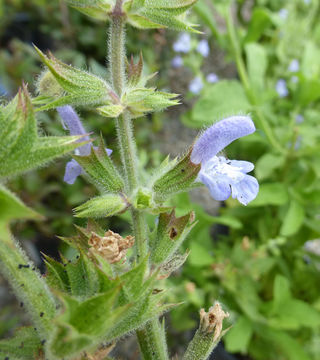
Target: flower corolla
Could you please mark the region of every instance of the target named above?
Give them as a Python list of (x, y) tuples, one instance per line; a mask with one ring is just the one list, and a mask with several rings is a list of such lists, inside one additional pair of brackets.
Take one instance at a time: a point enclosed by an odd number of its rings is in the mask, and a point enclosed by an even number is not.
[(253, 122), (249, 116), (233, 116), (218, 122), (207, 129), (199, 138), (194, 145), (191, 155), (191, 161), (196, 164), (201, 164), (201, 169), (198, 175), (198, 181), (202, 182), (209, 190), (212, 197), (216, 200), (223, 201), (231, 196), (237, 199), (241, 204), (246, 205), (257, 196), (259, 189), (259, 185), (257, 181), (254, 177), (247, 174), (254, 169), (254, 165), (248, 161), (229, 160), (224, 156), (216, 155), (228, 145), (235, 140), (241, 137), (251, 134), (256, 130)]
[[(69, 131), (70, 135), (84, 135), (80, 141), (89, 141), (90, 139), (85, 130), (83, 126), (79, 117), (75, 111), (70, 105), (67, 105), (62, 107), (58, 107), (57, 110), (60, 116), (63, 128)], [(64, 181), (69, 184), (74, 184), (74, 183), (78, 176), (82, 174), (83, 170), (76, 160), (73, 159), (66, 164), (65, 174), (64, 177)], [(90, 155), (91, 149), (91, 144), (88, 143), (80, 147), (75, 150), (75, 155), (84, 156)], [(106, 149), (107, 154), (111, 156), (112, 150)]]

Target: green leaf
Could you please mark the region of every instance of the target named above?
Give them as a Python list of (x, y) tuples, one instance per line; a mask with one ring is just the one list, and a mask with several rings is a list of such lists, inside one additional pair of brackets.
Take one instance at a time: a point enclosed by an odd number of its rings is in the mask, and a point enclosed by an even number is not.
[(245, 48), (247, 63), (248, 73), (250, 82), (254, 90), (259, 92), (261, 94), (265, 89), (265, 76), (267, 68), (268, 62), (267, 56), (265, 48), (261, 45), (254, 43), (250, 43), (245, 46)]
[(283, 166), (285, 159), (283, 156), (270, 153), (265, 154), (259, 158), (255, 165), (255, 173), (258, 179), (261, 180), (265, 179), (269, 177), (273, 174), (275, 170), (280, 168)]
[(107, 20), (109, 17), (109, 13), (112, 8), (113, 2), (113, 0), (67, 0), (67, 3), (74, 8), (88, 16), (92, 17), (99, 20)]
[(259, 193), (256, 199), (251, 202), (248, 206), (251, 207), (257, 206), (274, 205), (278, 206), (286, 204), (288, 201), (288, 194), (287, 189), (285, 185), (281, 183), (269, 183), (267, 184), (263, 184), (260, 186)]
[[(51, 108), (68, 104), (73, 105), (91, 105), (106, 104), (112, 101), (112, 95), (114, 95), (110, 86), (107, 82), (97, 76), (65, 64), (57, 59), (50, 53), (48, 57), (42, 53), (39, 49), (35, 47), (40, 57), (62, 89), (68, 94), (60, 98), (56, 101), (51, 102), (48, 104), (40, 107), (38, 111), (50, 109)], [(38, 85), (41, 89), (41, 78)]]
[(320, 98), (320, 81), (317, 79), (313, 79), (309, 80), (305, 79), (302, 79), (299, 83), (299, 88), (297, 94), (299, 102), (302, 106), (306, 106)]
[(120, 276), (120, 280), (123, 285), (123, 290), (125, 294), (127, 302), (131, 302), (135, 301), (141, 297), (141, 293), (145, 286), (143, 286), (149, 260), (149, 256), (146, 256), (137, 266), (133, 266), (133, 268)]
[(11, 221), (18, 219), (26, 219), (39, 220), (43, 218), (42, 216), (30, 208), (26, 206), (23, 202), (7, 189), (4, 186), (0, 184), (0, 236), (8, 236), (8, 227)]
[(312, 360), (307, 354), (303, 348), (299, 343), (296, 338), (291, 337), (289, 334), (283, 331), (280, 331), (270, 327), (261, 325), (257, 326), (256, 324), (255, 328), (257, 335), (261, 337), (268, 342), (269, 346), (270, 346), (276, 349), (278, 354), (283, 354), (284, 359), (297, 360)]
[(288, 210), (285, 216), (280, 230), (280, 234), (284, 236), (291, 236), (295, 234), (301, 227), (303, 223), (305, 217), (305, 213), (304, 209), (297, 201), (293, 200), (290, 203)]
[(214, 258), (209, 254), (207, 249), (201, 245), (195, 242), (191, 242), (190, 249), (189, 262), (192, 266), (197, 267), (201, 267), (210, 265), (214, 263)]
[(234, 325), (227, 333), (224, 338), (225, 345), (227, 350), (232, 353), (239, 352), (243, 354), (247, 353), (249, 344), (253, 334), (253, 329), (252, 322), (247, 318), (241, 315), (236, 321)]
[(70, 291), (72, 295), (83, 298), (87, 298), (96, 294), (99, 290), (99, 278), (95, 267), (91, 259), (90, 259), (80, 251), (80, 257), (76, 261), (72, 262), (65, 262), (65, 271), (66, 269), (70, 287)]
[(71, 151), (85, 143), (78, 142), (82, 136), (50, 137), (39, 137), (37, 134), (37, 126), (34, 112), (29, 95), (25, 86), (23, 91), (19, 91), (19, 93), (6, 107), (0, 107), (0, 125), (3, 132), (0, 141), (0, 160), (2, 160), (2, 165), (0, 168), (0, 177), (6, 178), (15, 176), (43, 165), (48, 162)]
[(287, 278), (283, 276), (278, 274), (276, 277), (274, 281), (273, 296), (273, 305), (275, 309), (278, 309), (281, 305), (286, 303), (287, 301), (291, 299), (290, 283), (289, 282)]
[(101, 196), (91, 199), (85, 203), (75, 208), (76, 217), (92, 217), (96, 218), (103, 217), (113, 216), (120, 213), (125, 211), (129, 205), (125, 199), (123, 195), (117, 194), (109, 194)]
[(64, 295), (63, 299), (65, 310), (61, 316), (57, 318), (57, 329), (50, 343), (52, 353), (59, 358), (67, 356), (74, 356), (88, 347), (102, 342), (101, 336), (106, 333), (109, 329), (113, 327), (117, 320), (126, 310), (128, 306), (115, 308), (114, 306), (119, 290), (113, 289), (108, 292), (92, 297), (85, 301), (80, 302), (74, 298)]
[(247, 33), (244, 40), (245, 43), (251, 42), (255, 42), (260, 39), (261, 36), (264, 32), (272, 23), (269, 12), (265, 9), (257, 7), (255, 7), (253, 11)]
[(304, 75), (307, 79), (315, 79), (319, 77), (320, 73), (320, 66), (319, 62), (320, 54), (320, 50), (318, 46), (311, 40), (308, 40), (305, 45), (303, 57), (301, 66), (301, 70)]
[(123, 191), (124, 185), (124, 181), (115, 167), (110, 157), (107, 153), (105, 149), (105, 145), (102, 137), (100, 137), (98, 149), (91, 148), (91, 154), (87, 156), (73, 156), (74, 158), (81, 166), (85, 171), (89, 179), (102, 193), (111, 192), (115, 193)]
[(70, 287), (69, 279), (68, 276), (67, 271), (63, 265), (55, 260), (46, 255), (42, 255), (44, 256), (44, 261), (46, 265), (46, 280), (48, 284), (51, 288), (56, 289), (60, 291), (69, 291)]
[(212, 124), (214, 120), (222, 118), (230, 114), (243, 113), (248, 112), (251, 108), (243, 88), (239, 81), (233, 80), (222, 80), (215, 84), (210, 85), (205, 88), (201, 96), (192, 109), (191, 120), (187, 120), (187, 125), (196, 128), (201, 128), (204, 126)]
[(15, 359), (30, 360), (34, 360), (38, 353), (41, 347), (40, 340), (36, 331), (33, 327), (24, 327), (19, 329), (15, 332), (14, 336), (8, 339), (0, 340), (0, 353), (3, 359)]

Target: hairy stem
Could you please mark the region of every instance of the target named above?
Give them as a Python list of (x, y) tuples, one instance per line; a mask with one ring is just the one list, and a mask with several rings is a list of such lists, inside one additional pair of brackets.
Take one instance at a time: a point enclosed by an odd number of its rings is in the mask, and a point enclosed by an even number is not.
[[(111, 16), (111, 21), (109, 59), (113, 86), (119, 97), (122, 95), (125, 84), (125, 65), (124, 61), (125, 53), (125, 39), (124, 16), (122, 12), (122, 0), (117, 0)], [(135, 191), (139, 183), (138, 163), (136, 152), (136, 145), (133, 137), (132, 124), (132, 120), (129, 112), (125, 111), (116, 121), (117, 135), (126, 182), (126, 189), (130, 195)], [(158, 318), (148, 322), (143, 329), (138, 331), (137, 334), (142, 354), (144, 359), (155, 359), (164, 360), (168, 359), (167, 352), (167, 348), (164, 333), (159, 330), (160, 325)], [(136, 245), (137, 253), (137, 258), (141, 260), (147, 255), (147, 232), (145, 216), (143, 213), (131, 207), (131, 214)], [(153, 357), (150, 357), (150, 349), (153, 349), (151, 353)]]
[(13, 289), (20, 302), (20, 306), (23, 306), (29, 314), (40, 336), (45, 341), (52, 331), (52, 319), (56, 312), (56, 305), (54, 299), (45, 282), (32, 262), (28, 258), (18, 245), (17, 245), (12, 241), (10, 242), (4, 241), (1, 237), (0, 242), (0, 265), (1, 271)]
[[(122, 93), (125, 85), (125, 24), (125, 15), (122, 11), (121, 4), (123, 2), (118, 0), (112, 13), (111, 18), (110, 42), (109, 57), (112, 81), (115, 90), (120, 97)], [(116, 125), (118, 141), (121, 154), (121, 158), (124, 170), (126, 183), (126, 190), (130, 193), (134, 192), (138, 185), (138, 170), (136, 150), (136, 145), (133, 137), (132, 120), (129, 112), (125, 111), (116, 121)], [(134, 234), (137, 248), (137, 256), (141, 259), (145, 257), (147, 253), (147, 236), (145, 219), (143, 213), (135, 209), (131, 209)]]
[(147, 323), (147, 324), (143, 329), (136, 332), (138, 338), (141, 351), (143, 355), (143, 360), (169, 360), (167, 346), (165, 336), (164, 323), (161, 325), (158, 319), (153, 319)]

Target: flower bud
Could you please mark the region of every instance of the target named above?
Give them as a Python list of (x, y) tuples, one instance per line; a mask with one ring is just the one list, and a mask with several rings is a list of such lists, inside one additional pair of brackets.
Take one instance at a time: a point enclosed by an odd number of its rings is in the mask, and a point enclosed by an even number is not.
[(37, 84), (37, 90), (40, 95), (48, 96), (53, 97), (59, 97), (63, 95), (64, 91), (50, 71), (47, 70), (42, 73), (39, 78)]

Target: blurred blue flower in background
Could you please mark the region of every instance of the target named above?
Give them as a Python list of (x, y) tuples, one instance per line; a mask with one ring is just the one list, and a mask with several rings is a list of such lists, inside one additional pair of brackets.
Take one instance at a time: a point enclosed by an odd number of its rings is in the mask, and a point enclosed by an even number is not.
[(8, 94), (6, 93), (8, 93), (6, 88), (5, 87), (1, 82), (0, 80), (0, 96), (4, 96)]
[(295, 118), (297, 124), (299, 124), (303, 122), (304, 120), (304, 119), (303, 115), (299, 114), (297, 114)]
[(211, 73), (207, 75), (206, 78), (207, 82), (210, 83), (215, 83), (219, 81), (219, 79), (218, 75), (214, 73)]
[(188, 53), (191, 49), (191, 38), (190, 34), (186, 33), (181, 33), (178, 38), (176, 42), (174, 42), (173, 46), (173, 50), (176, 52)]
[(286, 20), (288, 16), (288, 10), (284, 8), (282, 8), (278, 13), (279, 17), (283, 20)]
[(279, 79), (276, 84), (276, 90), (280, 98), (282, 98), (288, 96), (289, 92), (287, 88), (287, 85), (285, 80), (283, 79)]
[[(88, 135), (83, 126), (79, 117), (75, 111), (71, 106), (67, 105), (68, 106), (58, 107), (57, 110), (60, 116), (62, 124), (64, 129), (69, 131), (70, 135), (85, 135), (79, 142), (91, 140)], [(64, 177), (64, 181), (69, 184), (73, 184), (79, 175), (83, 173), (83, 171), (81, 167), (76, 160), (73, 159), (67, 163)], [(90, 155), (92, 145), (89, 143), (80, 147), (75, 150), (75, 154), (81, 156), (85, 156)], [(112, 150), (106, 149), (107, 154), (111, 156)]]
[(179, 68), (183, 66), (183, 60), (181, 56), (178, 55), (174, 57), (171, 62), (171, 66), (174, 68)]
[(251, 134), (256, 130), (253, 122), (249, 116), (232, 116), (216, 123), (207, 129), (196, 142), (191, 153), (191, 161), (196, 164), (201, 163), (201, 169), (198, 176), (198, 180), (208, 187), (212, 197), (216, 200), (223, 201), (232, 196), (245, 206), (257, 196), (259, 189), (259, 185), (257, 181), (254, 177), (246, 174), (254, 169), (254, 165), (248, 161), (229, 160), (222, 156), (217, 156), (217, 154), (233, 141), (241, 137)]
[(189, 86), (189, 90), (194, 94), (199, 94), (201, 91), (204, 85), (202, 79), (200, 77), (196, 77), (190, 82)]
[(297, 59), (293, 59), (290, 63), (288, 69), (288, 71), (293, 72), (298, 72), (300, 68), (300, 65), (298, 60)]
[(208, 56), (210, 52), (209, 44), (207, 40), (205, 38), (198, 43), (197, 49), (196, 49), (198, 53), (199, 53), (204, 57), (208, 57)]

